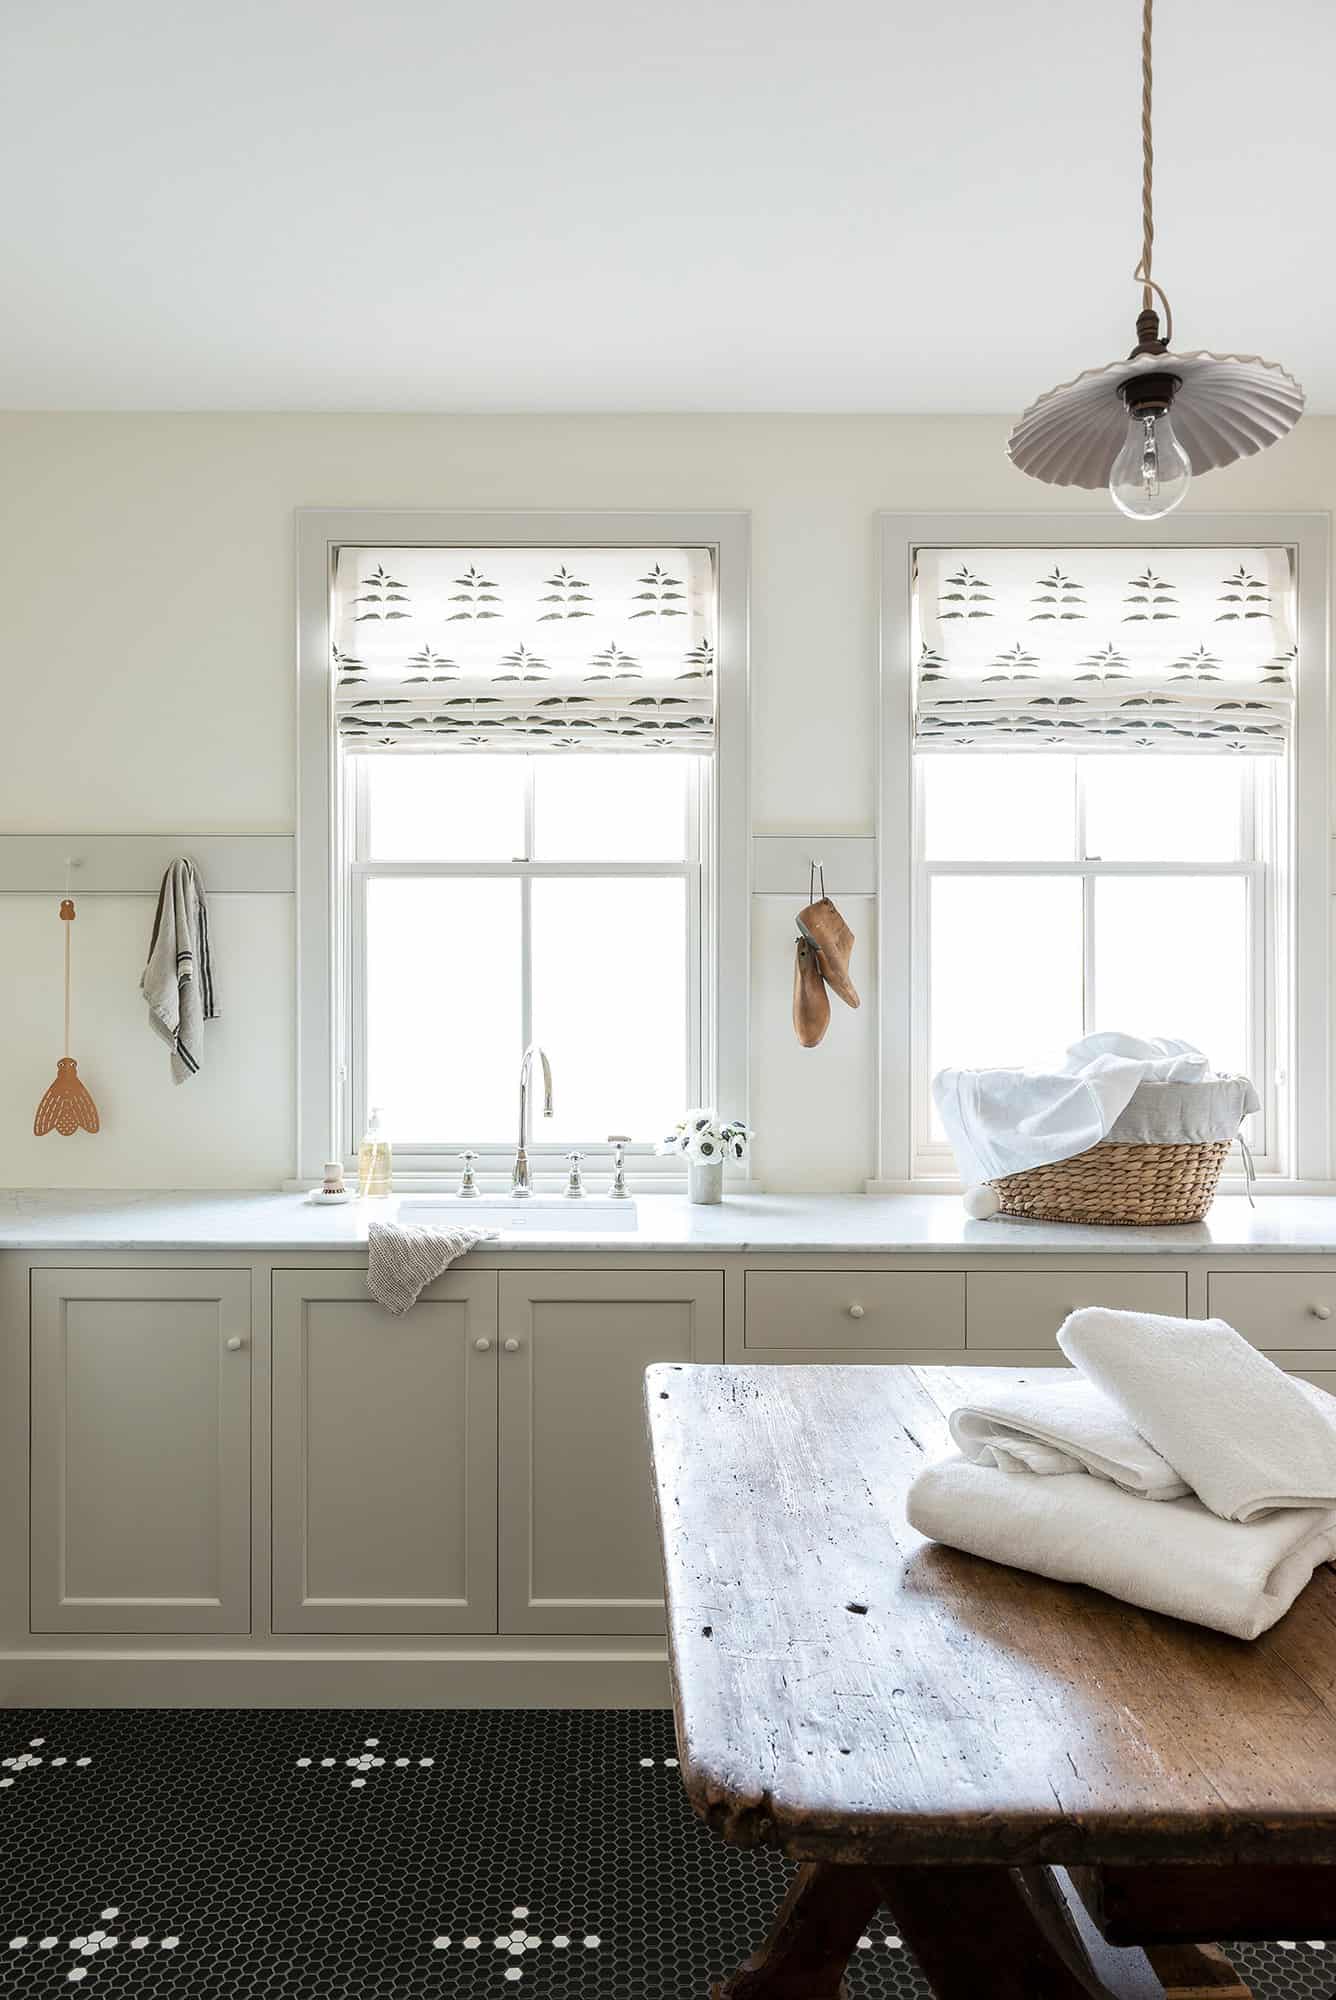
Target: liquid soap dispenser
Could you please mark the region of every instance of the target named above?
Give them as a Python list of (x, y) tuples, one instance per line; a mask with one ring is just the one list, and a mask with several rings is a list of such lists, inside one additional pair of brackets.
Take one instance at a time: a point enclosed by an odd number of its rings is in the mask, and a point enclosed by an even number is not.
[(358, 1195), (367, 1198), (387, 1198), (392, 1192), (392, 1147), (383, 1130), (383, 1114), (380, 1107), (372, 1107), (366, 1129), (359, 1147), (358, 1160)]

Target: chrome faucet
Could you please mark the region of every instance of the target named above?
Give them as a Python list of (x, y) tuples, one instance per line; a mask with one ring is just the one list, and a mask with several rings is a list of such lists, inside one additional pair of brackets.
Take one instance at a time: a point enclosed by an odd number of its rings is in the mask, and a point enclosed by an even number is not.
[(553, 1117), (553, 1099), (551, 1066), (545, 1052), (537, 1044), (530, 1044), (524, 1052), (521, 1064), (519, 1087), (519, 1128), (517, 1152), (512, 1174), (511, 1199), (531, 1199), (533, 1191), (527, 1152), (528, 1122), (528, 1089), (533, 1058), (537, 1056), (541, 1063), (544, 1081), (544, 1097), (543, 1116)]

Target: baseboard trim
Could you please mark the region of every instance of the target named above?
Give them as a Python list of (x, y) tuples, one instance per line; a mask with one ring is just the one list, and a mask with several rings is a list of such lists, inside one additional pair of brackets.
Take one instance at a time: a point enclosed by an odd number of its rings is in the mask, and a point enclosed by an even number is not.
[(0, 1708), (133, 1707), (270, 1708), (572, 1708), (576, 1707), (663, 1708), (671, 1701), (663, 1648), (613, 1654), (505, 1656), (367, 1656), (152, 1654), (0, 1655)]

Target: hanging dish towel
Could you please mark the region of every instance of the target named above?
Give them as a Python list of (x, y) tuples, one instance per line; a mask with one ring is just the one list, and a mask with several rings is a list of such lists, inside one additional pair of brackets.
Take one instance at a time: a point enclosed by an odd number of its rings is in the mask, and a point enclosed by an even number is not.
[(148, 960), (140, 982), (153, 1027), (172, 1047), (171, 1070), (177, 1084), (198, 1073), (203, 1059), (203, 1023), (218, 1016), (213, 982), (206, 899), (197, 871), (189, 860), (182, 859), (170, 864), (161, 886)]
[(407, 1312), (415, 1303), (422, 1290), (440, 1276), (457, 1259), (483, 1241), (496, 1239), (497, 1231), (465, 1227), (436, 1229), (401, 1225), (396, 1222), (373, 1222), (369, 1229), (368, 1289), (379, 1304), (396, 1316)]
[[(1172, 1040), (1149, 1041), (1114, 1033), (1098, 1033), (1073, 1044), (1060, 1071), (943, 1069), (933, 1080), (933, 1096), (965, 1183), (979, 1183), (1075, 1157), (1109, 1137), (1119, 1143), (1181, 1143), (1186, 1139), (1233, 1138), (1246, 1114), (1258, 1108), (1258, 1097), (1247, 1078), (1214, 1076), (1204, 1055), (1189, 1043)], [(1135, 1092), (1148, 1085), (1194, 1086), (1190, 1101), (1191, 1133), (1186, 1129), (1184, 1100), (1177, 1090), (1158, 1091), (1149, 1106), (1131, 1107)]]

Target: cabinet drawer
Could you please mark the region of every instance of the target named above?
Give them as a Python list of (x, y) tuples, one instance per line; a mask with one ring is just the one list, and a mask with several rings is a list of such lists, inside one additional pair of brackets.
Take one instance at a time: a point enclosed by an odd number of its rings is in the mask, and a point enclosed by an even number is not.
[(1055, 1340), (1057, 1330), (1071, 1311), (1089, 1306), (1181, 1316), (1186, 1314), (1187, 1282), (1183, 1271), (1158, 1272), (1042, 1271), (970, 1273), (967, 1280), (967, 1344), (970, 1349), (1035, 1349)]
[(751, 1272), (747, 1273), (744, 1346), (749, 1350), (957, 1350), (964, 1348), (964, 1274), (947, 1272), (861, 1272)]
[(1315, 1352), (1285, 1351), (1271, 1351), (1267, 1357), (1280, 1368), (1322, 1389), (1336, 1397), (1336, 1366), (1323, 1365), (1334, 1359), (1329, 1355)]
[(1211, 1316), (1225, 1320), (1257, 1347), (1268, 1350), (1336, 1349), (1336, 1274), (1283, 1275), (1271, 1273), (1211, 1273), (1208, 1279), (1208, 1309)]

